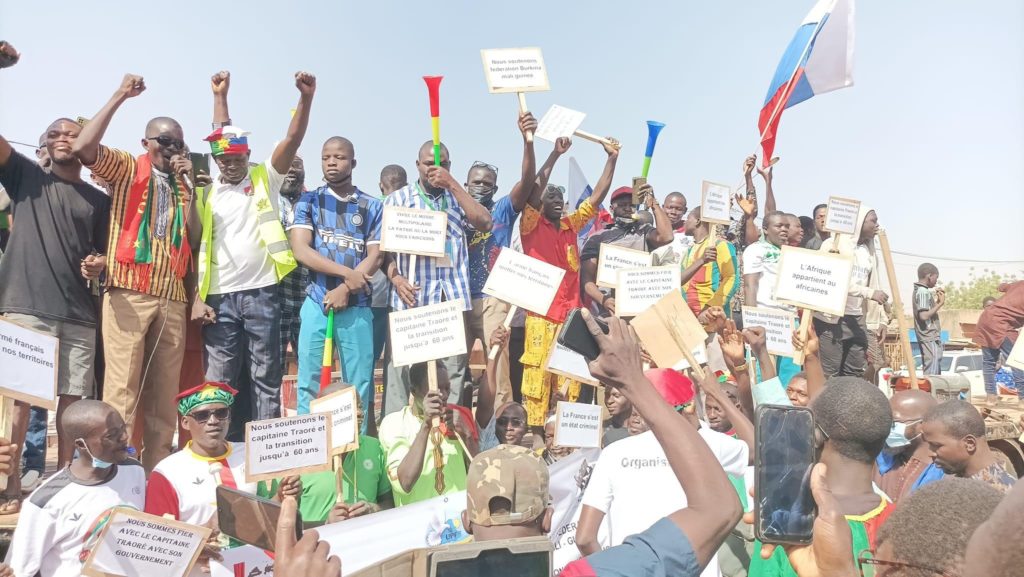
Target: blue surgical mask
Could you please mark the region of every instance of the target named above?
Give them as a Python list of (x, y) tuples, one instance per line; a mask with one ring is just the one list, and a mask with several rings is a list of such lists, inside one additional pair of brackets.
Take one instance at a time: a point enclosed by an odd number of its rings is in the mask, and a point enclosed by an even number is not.
[[(895, 421), (893, 424), (890, 432), (886, 440), (886, 445), (890, 448), (895, 449), (904, 447), (909, 445), (913, 439), (907, 438), (906, 431), (908, 423)], [(918, 422), (914, 420), (911, 424)]]
[(87, 444), (85, 443), (84, 439), (80, 438), (76, 440), (81, 441), (85, 452), (88, 454), (91, 459), (93, 467), (99, 469), (107, 469), (113, 466), (113, 463), (102, 460), (95, 457), (88, 448)]

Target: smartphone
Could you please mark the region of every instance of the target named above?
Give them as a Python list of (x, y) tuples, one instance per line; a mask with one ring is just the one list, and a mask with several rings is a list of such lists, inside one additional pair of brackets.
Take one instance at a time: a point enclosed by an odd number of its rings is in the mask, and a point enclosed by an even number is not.
[[(588, 361), (596, 359), (600, 352), (596, 341), (591, 334), (581, 313), (581, 309), (576, 308), (570, 311), (556, 339), (558, 343), (584, 356)], [(593, 317), (605, 334), (609, 331), (607, 323), (598, 317)]]
[[(275, 551), (277, 526), (282, 508), (279, 503), (228, 487), (221, 485), (216, 490), (219, 528), (222, 533), (245, 543), (270, 551)], [(295, 536), (297, 540), (302, 537), (302, 516), (296, 511)]]
[(815, 427), (812, 411), (808, 408), (778, 405), (760, 405), (755, 412), (755, 436), (757, 440), (755, 448), (755, 536), (764, 543), (785, 544), (804, 544), (811, 542), (813, 523), (818, 511), (810, 488), (810, 475), (816, 460)]
[(192, 164), (192, 168), (191, 179), (194, 184), (196, 181), (196, 175), (201, 174), (210, 175), (210, 159), (208, 154), (198, 153), (189, 153)]

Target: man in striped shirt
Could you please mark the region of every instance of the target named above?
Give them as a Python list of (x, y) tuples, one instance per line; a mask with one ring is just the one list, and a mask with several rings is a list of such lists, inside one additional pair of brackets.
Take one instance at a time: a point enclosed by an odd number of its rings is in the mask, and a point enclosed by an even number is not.
[(99, 178), (108, 184), (112, 203), (107, 255), (108, 270), (102, 315), (105, 362), (104, 399), (124, 417), (132, 440), (141, 437), (132, 427), (136, 410), (141, 410), (144, 423), (141, 458), (147, 472), (169, 454), (177, 420), (174, 403), (183, 356), (189, 294), (194, 290), (194, 279), (185, 279), (191, 252), (188, 234), (199, 230), (190, 189), (184, 176), (192, 171), (179, 122), (162, 116), (148, 121), (141, 143), (146, 153), (135, 158), (129, 153), (99, 144), (115, 113), (125, 101), (145, 91), (144, 78), (127, 74), (113, 96), (90, 121), (73, 144), (73, 153)]
[[(460, 299), (467, 314), (472, 310), (470, 285), (468, 276), (467, 225), (480, 232), (489, 232), (492, 227), (492, 217), (489, 211), (469, 194), (449, 172), (450, 165), (449, 152), (444, 144), (440, 144), (440, 166), (434, 166), (433, 141), (427, 141), (421, 146), (416, 164), (420, 176), (415, 182), (393, 193), (385, 199), (384, 205), (448, 212), (448, 222), (445, 258), (420, 257), (410, 279), (410, 254), (389, 254), (385, 271), (394, 288), (390, 301), (392, 311)], [(389, 360), (389, 376), (382, 414), (387, 415), (408, 405), (409, 388), (408, 371), (396, 369)], [(444, 359), (451, 382), (462, 383), (468, 367), (468, 354)], [(452, 387), (448, 402), (457, 404), (462, 392), (459, 386)]]

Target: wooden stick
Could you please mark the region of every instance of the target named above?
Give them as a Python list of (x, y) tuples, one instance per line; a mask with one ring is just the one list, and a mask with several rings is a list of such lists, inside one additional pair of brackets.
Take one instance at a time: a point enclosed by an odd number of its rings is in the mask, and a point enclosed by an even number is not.
[(336, 504), (344, 504), (343, 483), (343, 478), (344, 474), (343, 465), (343, 455), (337, 455), (333, 457), (333, 466), (336, 476)]
[(832, 233), (831, 236), (832, 243), (832, 247), (830, 250), (831, 253), (839, 253), (839, 233)]
[(878, 234), (889, 281), (893, 308), (896, 316), (899, 332), (899, 341), (905, 358), (912, 389), (919, 388), (913, 356), (909, 340), (909, 329), (904, 315), (904, 311), (894, 265), (886, 232), (880, 229)]
[[(14, 398), (5, 396), (0, 396), (0, 436), (13, 442), (12, 438), (15, 404)], [(0, 490), (6, 490), (8, 482), (8, 475), (3, 473), (0, 477)], [(20, 449), (15, 455), (21, 455)]]
[[(522, 91), (517, 93), (519, 104), (519, 109), (521, 114), (525, 114), (528, 110), (526, 102), (526, 95)], [(528, 143), (532, 143), (534, 140), (534, 135), (532, 131), (530, 131), (525, 134), (527, 144)]]
[[(799, 334), (801, 341), (806, 343), (810, 326), (812, 322), (812, 312), (810, 309), (804, 308), (801, 315), (799, 329)], [(803, 349), (794, 351), (793, 359), (793, 363), (797, 365), (803, 365), (805, 355)]]
[(616, 148), (616, 149), (620, 149), (622, 144), (616, 143), (606, 138), (602, 137), (580, 130), (575, 130), (574, 135), (593, 142), (601, 144), (607, 144)]
[[(514, 316), (519, 311), (519, 307), (515, 305), (511, 305), (509, 310), (502, 324), (503, 327), (507, 330), (509, 329)], [(489, 360), (494, 360), (498, 355), (500, 347), (492, 347), (489, 352), (488, 357)], [(489, 339), (489, 334), (484, 336)]]
[[(438, 390), (437, 360), (430, 360), (428, 363), (428, 391), (433, 392)], [(440, 426), (440, 417), (434, 417), (432, 421), (432, 427), (436, 428)]]
[(415, 282), (416, 268), (417, 263), (418, 255), (414, 254), (411, 254), (409, 260), (409, 270), (405, 271), (407, 279), (411, 285), (415, 286)]

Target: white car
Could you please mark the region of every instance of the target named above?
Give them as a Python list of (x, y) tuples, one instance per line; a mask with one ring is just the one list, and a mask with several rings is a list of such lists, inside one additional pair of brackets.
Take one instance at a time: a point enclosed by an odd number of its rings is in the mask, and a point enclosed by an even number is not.
[[(969, 382), (972, 397), (985, 396), (985, 391), (982, 367), (982, 353), (978, 350), (945, 351), (940, 363), (940, 375), (945, 376), (951, 376), (957, 374), (964, 376)], [(915, 355), (915, 365), (918, 371), (921, 371), (922, 363), (920, 355)]]

